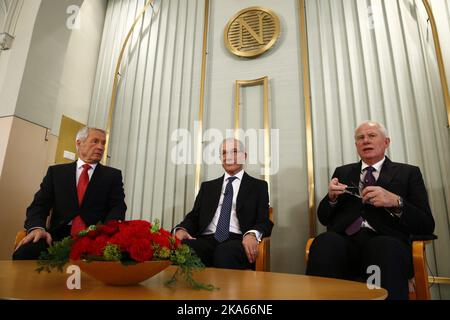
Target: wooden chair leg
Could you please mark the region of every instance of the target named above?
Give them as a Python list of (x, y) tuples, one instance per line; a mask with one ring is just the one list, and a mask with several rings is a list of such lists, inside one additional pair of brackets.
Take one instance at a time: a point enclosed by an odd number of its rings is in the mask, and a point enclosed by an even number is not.
[(270, 270), (270, 238), (263, 238), (261, 242), (258, 246), (258, 253), (257, 258), (255, 264), (255, 271), (265, 271), (269, 272)]
[(429, 288), (428, 278), (428, 274), (426, 262), (425, 247), (426, 241), (413, 241), (413, 248), (412, 246), (413, 254), (413, 262), (415, 282), (415, 293), (416, 299), (421, 300), (430, 300), (431, 296)]

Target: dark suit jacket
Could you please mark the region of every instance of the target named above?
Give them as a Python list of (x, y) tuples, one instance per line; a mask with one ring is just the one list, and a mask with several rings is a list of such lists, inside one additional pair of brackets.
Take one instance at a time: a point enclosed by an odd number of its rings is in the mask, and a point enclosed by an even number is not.
[[(252, 177), (244, 172), (236, 202), (236, 212), (239, 222), (241, 231), (244, 235), (248, 230), (258, 230), (266, 237), (270, 236), (273, 225), (269, 218), (269, 208), (268, 187), (267, 182)], [(214, 180), (203, 182), (194, 204), (192, 211), (187, 214), (183, 222), (176, 226), (185, 228), (191, 235), (195, 237), (201, 234), (205, 230), (212, 220), (219, 204), (224, 176)]]
[(95, 224), (99, 222), (104, 222), (108, 220), (124, 220), (127, 207), (124, 201), (125, 196), (124, 193), (121, 171), (116, 169), (98, 164), (95, 169), (88, 185), (81, 207), (78, 204), (76, 184), (76, 162), (50, 166), (31, 205), (27, 209), (26, 219), (24, 227), (28, 230), (34, 227), (46, 227), (46, 221), (50, 211), (52, 211), (49, 229), (50, 234), (65, 226), (79, 213), (87, 225)]
[[(380, 234), (393, 236), (409, 242), (410, 235), (423, 235), (432, 234), (435, 226), (428, 200), (426, 188), (419, 168), (415, 166), (393, 162), (386, 157), (376, 184), (391, 192), (400, 196), (404, 199), (404, 207), (400, 218), (393, 216), (383, 208), (377, 208), (369, 204), (362, 204), (361, 200), (351, 195), (345, 194), (340, 195), (337, 203), (334, 207), (330, 206), (327, 195), (322, 200), (318, 208), (318, 219), (330, 231), (341, 233), (360, 215)], [(358, 186), (360, 180), (361, 162), (338, 167), (332, 176), (338, 178), (339, 182), (351, 186)]]

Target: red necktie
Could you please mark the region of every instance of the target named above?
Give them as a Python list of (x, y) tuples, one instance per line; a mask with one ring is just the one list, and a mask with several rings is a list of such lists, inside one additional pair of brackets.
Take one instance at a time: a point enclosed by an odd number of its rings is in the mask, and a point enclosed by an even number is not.
[[(81, 207), (82, 202), (88, 185), (89, 183), (89, 178), (88, 171), (92, 167), (88, 164), (84, 164), (83, 166), (83, 170), (79, 178), (79, 179), (77, 187), (77, 193), (79, 205)], [(77, 215), (72, 221), (71, 232), (71, 236), (74, 237), (82, 230), (86, 229), (86, 226), (80, 215)]]

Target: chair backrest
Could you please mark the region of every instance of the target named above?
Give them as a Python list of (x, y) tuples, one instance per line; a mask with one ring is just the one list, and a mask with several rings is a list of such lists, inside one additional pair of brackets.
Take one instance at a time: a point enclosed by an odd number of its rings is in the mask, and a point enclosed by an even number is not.
[(26, 235), (26, 230), (21, 230), (19, 231), (18, 231), (15, 238), (14, 249), (14, 250), (16, 249), (18, 245)]

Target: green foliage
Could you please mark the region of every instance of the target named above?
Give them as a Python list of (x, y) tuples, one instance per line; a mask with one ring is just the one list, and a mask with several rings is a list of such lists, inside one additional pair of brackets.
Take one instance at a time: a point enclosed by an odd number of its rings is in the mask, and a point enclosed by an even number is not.
[(204, 265), (200, 259), (189, 246), (185, 245), (180, 245), (172, 254), (170, 259), (173, 264), (178, 265), (177, 270), (171, 279), (166, 282), (166, 285), (170, 286), (176, 283), (179, 276), (180, 276), (192, 287), (196, 289), (202, 289), (211, 291), (217, 289), (213, 285), (200, 283), (193, 278), (193, 273), (200, 270), (204, 269)]
[(47, 252), (41, 252), (38, 262), (38, 268), (35, 270), (40, 273), (44, 270), (48, 272), (55, 268), (62, 272), (65, 265), (69, 260), (70, 253), (73, 242), (72, 237), (67, 237), (62, 240), (55, 242), (49, 247)]
[(121, 260), (122, 256), (120, 247), (118, 245), (114, 244), (107, 244), (104, 249), (103, 252), (103, 254), (104, 260), (109, 261), (117, 261)]
[(155, 219), (153, 224), (151, 228), (151, 233), (155, 233), (159, 231), (160, 229), (160, 223), (159, 219)]

